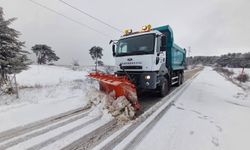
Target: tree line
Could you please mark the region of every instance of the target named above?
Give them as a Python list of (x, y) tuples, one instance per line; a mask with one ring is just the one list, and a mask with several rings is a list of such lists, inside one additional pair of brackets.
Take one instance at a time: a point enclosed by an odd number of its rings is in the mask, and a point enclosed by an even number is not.
[(188, 65), (196, 65), (200, 64), (208, 66), (214, 66), (225, 67), (238, 68), (242, 68), (242, 67), (246, 68), (250, 68), (250, 52), (246, 52), (248, 53), (230, 53), (219, 56), (198, 56), (188, 57), (186, 61)]

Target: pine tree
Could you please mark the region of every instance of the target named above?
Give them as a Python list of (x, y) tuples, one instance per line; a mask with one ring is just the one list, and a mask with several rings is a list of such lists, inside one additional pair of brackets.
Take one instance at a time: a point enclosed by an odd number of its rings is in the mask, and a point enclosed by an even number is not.
[(12, 18), (7, 20), (4, 19), (3, 12), (2, 8), (0, 6), (0, 86), (5, 83), (6, 83), (8, 75), (13, 74), (19, 73), (23, 70), (27, 69), (30, 62), (27, 56), (28, 52), (22, 49), (24, 46), (24, 42), (22, 42), (18, 39), (20, 34), (21, 33), (17, 31), (9, 26), (12, 22), (16, 20), (16, 18)]
[(43, 44), (38, 44), (34, 46), (30, 49), (36, 54), (37, 58), (37, 63), (40, 64), (47, 64), (48, 62), (57, 61), (60, 59), (55, 53), (56, 52), (52, 50), (51, 47), (48, 46)]
[(89, 54), (90, 54), (92, 59), (95, 60), (95, 69), (97, 72), (98, 60), (99, 59), (101, 59), (103, 55), (102, 52), (103, 50), (104, 49), (98, 46), (94, 46), (89, 50)]

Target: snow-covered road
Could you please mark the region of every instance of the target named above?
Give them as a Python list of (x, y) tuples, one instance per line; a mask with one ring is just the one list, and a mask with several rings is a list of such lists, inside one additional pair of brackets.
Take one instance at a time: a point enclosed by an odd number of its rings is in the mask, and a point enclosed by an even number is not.
[[(247, 91), (244, 91), (214, 71), (210, 68), (205, 68), (195, 80), (191, 84), (187, 90), (185, 90), (175, 103), (169, 110), (160, 120), (134, 148), (144, 150), (149, 149), (160, 150), (164, 149), (175, 150), (211, 150), (215, 149), (232, 150), (240, 149), (241, 150), (250, 150), (250, 145), (249, 141), (250, 137), (250, 98)], [(238, 96), (243, 95), (245, 96)]]

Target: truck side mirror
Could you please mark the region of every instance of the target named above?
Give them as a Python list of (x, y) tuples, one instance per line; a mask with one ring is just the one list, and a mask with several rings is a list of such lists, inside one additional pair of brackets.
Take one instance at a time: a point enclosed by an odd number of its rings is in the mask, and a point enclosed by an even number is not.
[(161, 44), (160, 51), (166, 51), (166, 49), (167, 41), (165, 40), (167, 40), (165, 35), (164, 34), (161, 38)]
[(109, 44), (113, 43), (113, 40), (110, 40)]
[(112, 53), (114, 57), (115, 55), (115, 44), (113, 44), (112, 47)]

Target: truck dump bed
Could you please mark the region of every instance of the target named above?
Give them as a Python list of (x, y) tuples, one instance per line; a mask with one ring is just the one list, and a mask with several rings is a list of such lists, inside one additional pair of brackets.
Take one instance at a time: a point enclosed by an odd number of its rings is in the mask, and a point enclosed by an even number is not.
[(174, 43), (173, 32), (170, 26), (168, 25), (152, 29), (155, 30), (157, 30), (162, 33), (166, 35), (167, 45), (167, 53), (166, 51), (167, 57), (167, 62), (166, 66), (171, 70), (183, 70), (185, 67), (185, 63), (186, 53), (185, 49), (184, 49), (180, 47)]

